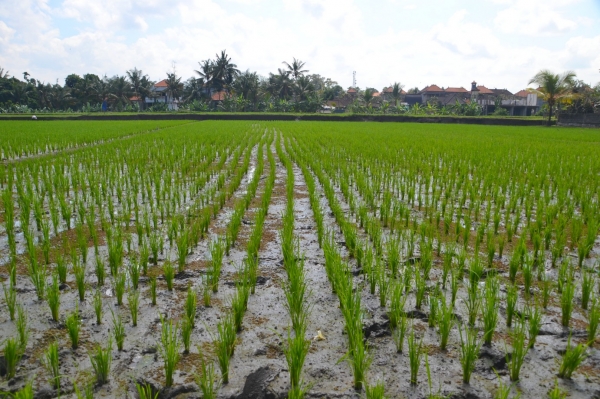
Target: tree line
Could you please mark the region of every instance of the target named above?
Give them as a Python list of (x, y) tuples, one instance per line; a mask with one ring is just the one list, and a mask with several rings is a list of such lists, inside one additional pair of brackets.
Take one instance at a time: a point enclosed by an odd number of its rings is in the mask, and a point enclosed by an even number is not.
[[(246, 112), (250, 111), (259, 112), (267, 111), (278, 112), (316, 112), (326, 100), (331, 100), (345, 91), (337, 82), (317, 74), (310, 74), (304, 62), (295, 58), (289, 63), (283, 61), (283, 67), (265, 77), (249, 70), (242, 72), (224, 50), (213, 58), (198, 62), (198, 69), (193, 71), (194, 76), (184, 81), (174, 72), (166, 72), (164, 93), (178, 104), (179, 109), (194, 111), (207, 111), (216, 110)], [(153, 99), (158, 95), (153, 89), (156, 82), (140, 69), (134, 68), (121, 75), (110, 77), (88, 73), (83, 75), (71, 74), (65, 78), (64, 85), (47, 83), (24, 72), (22, 80), (14, 76), (9, 76), (9, 72), (0, 67), (0, 112), (56, 112), (73, 111), (92, 112), (101, 110), (104, 101), (110, 111), (165, 111), (168, 105), (159, 101), (146, 104), (145, 99)], [(219, 93), (219, 101), (213, 101), (214, 93)]]

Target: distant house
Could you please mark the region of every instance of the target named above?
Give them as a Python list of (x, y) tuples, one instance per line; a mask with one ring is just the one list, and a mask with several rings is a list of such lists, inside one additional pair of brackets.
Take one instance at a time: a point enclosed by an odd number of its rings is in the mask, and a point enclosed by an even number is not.
[[(511, 116), (529, 116), (536, 113), (541, 105), (541, 101), (539, 101), (536, 94), (530, 93), (526, 90), (522, 90), (515, 94), (506, 89), (489, 89), (484, 86), (476, 86), (477, 93), (474, 97), (483, 110), (483, 114), (492, 114), (498, 106), (506, 109)], [(472, 85), (477, 85), (474, 81)]]
[(168, 86), (166, 80), (162, 80), (154, 85), (152, 89), (152, 97), (145, 97), (145, 102), (147, 106), (151, 106), (157, 103), (166, 103), (168, 110), (177, 110), (179, 101), (175, 99), (168, 95), (167, 90)]
[[(394, 101), (393, 94), (393, 87), (389, 86), (391, 87), (384, 87), (381, 93), (381, 98), (386, 101)], [(404, 97), (407, 93), (403, 90), (401, 90), (400, 95), (399, 102), (403, 102), (404, 98)]]

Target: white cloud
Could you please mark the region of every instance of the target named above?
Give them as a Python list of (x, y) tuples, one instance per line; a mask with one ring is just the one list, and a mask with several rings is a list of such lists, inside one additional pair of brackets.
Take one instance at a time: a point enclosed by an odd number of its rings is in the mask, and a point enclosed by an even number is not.
[(498, 13), (495, 19), (495, 26), (504, 33), (537, 36), (542, 36), (557, 35), (574, 30), (577, 26), (577, 22), (564, 16), (562, 8), (577, 2), (577, 0), (518, 0), (514, 1), (504, 1), (501, 3), (510, 5)]
[[(441, 86), (468, 86), (473, 79), (490, 87), (504, 87), (514, 91), (521, 89), (539, 69), (547, 68), (558, 72), (573, 68), (585, 80), (598, 80), (597, 66), (600, 62), (600, 38), (587, 35), (585, 29), (571, 26), (569, 17), (561, 13), (562, 7), (572, 0), (548, 0), (549, 7), (539, 6), (541, 0), (533, 0), (535, 7), (512, 0), (494, 0), (493, 10), (501, 9), (500, 13), (457, 9), (435, 16), (427, 15), (427, 20), (407, 28), (401, 23), (387, 23), (388, 14), (376, 20), (365, 21), (365, 3), (354, 1), (285, 0), (276, 6), (264, 0), (145, 0), (89, 2), (82, 0), (64, 0), (58, 8), (51, 8), (45, 0), (0, 0), (0, 66), (18, 75), (27, 69), (34, 77), (49, 81), (63, 78), (70, 73), (123, 74), (135, 65), (156, 80), (162, 79), (175, 61), (178, 74), (186, 78), (193, 75), (199, 61), (209, 58), (224, 49), (241, 70), (249, 69), (266, 76), (294, 57), (306, 62), (307, 69), (338, 81), (345, 88), (351, 84), (353, 71), (357, 71), (358, 85), (380, 88), (397, 80), (409, 87), (435, 83)], [(417, 4), (412, 0), (388, 0), (388, 6), (401, 16), (405, 7)], [(510, 41), (506, 32), (518, 29), (519, 34), (527, 35), (527, 40)], [(520, 10), (525, 13), (514, 22), (510, 14)], [(553, 32), (552, 47), (547, 45), (549, 32)], [(66, 19), (71, 25), (61, 34)], [(527, 18), (532, 18), (526, 27), (521, 26)], [(595, 18), (590, 12), (585, 21)]]

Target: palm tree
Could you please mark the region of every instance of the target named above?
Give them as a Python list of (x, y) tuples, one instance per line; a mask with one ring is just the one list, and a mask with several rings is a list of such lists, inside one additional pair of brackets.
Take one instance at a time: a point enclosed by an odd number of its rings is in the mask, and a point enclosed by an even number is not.
[(223, 50), (220, 55), (216, 55), (217, 59), (215, 61), (213, 65), (213, 78), (215, 86), (219, 91), (227, 88), (232, 83), (235, 78), (240, 72), (237, 68), (236, 64), (231, 63), (231, 58), (226, 54), (226, 50)]
[(299, 101), (305, 101), (315, 90), (310, 78), (304, 76), (300, 76), (296, 81), (294, 85), (294, 91)]
[(289, 76), (289, 72), (280, 68), (278, 70), (278, 74), (274, 74), (270, 73), (269, 80), (269, 91), (274, 95), (282, 99), (289, 99), (291, 93), (293, 88), (292, 82)]
[(200, 101), (205, 96), (204, 79), (202, 78), (197, 78), (191, 77), (186, 83), (183, 94), (185, 102), (189, 103), (195, 101)]
[(294, 56), (292, 64), (290, 64), (284, 61), (283, 63), (287, 66), (289, 73), (293, 76), (294, 80), (296, 80), (306, 72), (310, 71), (301, 69), (304, 67), (305, 63), (300, 60), (297, 60)]
[(178, 101), (182, 94), (183, 89), (183, 85), (181, 82), (181, 78), (177, 77), (175, 73), (167, 73), (167, 77), (166, 81), (167, 87), (166, 91), (167, 97), (167, 103), (169, 96), (173, 102)]
[(129, 103), (130, 101), (129, 99), (132, 93), (132, 89), (130, 85), (125, 76), (115, 76), (109, 80), (110, 84), (110, 89), (111, 91), (110, 96), (115, 99), (117, 104), (122, 105)]
[(550, 125), (553, 109), (558, 101), (563, 98), (568, 97), (571, 93), (572, 88), (575, 83), (576, 74), (572, 71), (565, 71), (562, 75), (554, 74), (548, 70), (540, 70), (527, 84), (536, 84), (540, 87), (537, 89), (530, 89), (530, 91), (538, 95), (548, 103), (549, 110), (548, 125)]
[(403, 87), (405, 86), (399, 83), (395, 82), (393, 86), (392, 87), (392, 97), (395, 101), (395, 105), (397, 108), (398, 104), (398, 100), (401, 98), (402, 92)]
[(210, 87), (213, 82), (213, 62), (210, 60), (202, 60), (204, 61), (197, 63), (201, 66), (199, 70), (194, 70), (195, 73), (198, 74), (201, 79), (203, 79), (205, 87), (205, 93), (208, 97), (210, 93)]
[(0, 79), (8, 79), (8, 75), (9, 71), (4, 69), (5, 68), (0, 67)]
[(252, 104), (252, 109), (256, 111), (257, 104), (261, 96), (261, 89), (259, 75), (255, 72), (251, 72), (248, 70), (245, 72), (240, 74), (235, 80), (232, 86), (233, 91), (237, 94), (242, 96), (249, 104)]
[(373, 89), (368, 88), (362, 93), (361, 97), (364, 102), (366, 108), (367, 107), (368, 108), (372, 101), (374, 97), (374, 93)]

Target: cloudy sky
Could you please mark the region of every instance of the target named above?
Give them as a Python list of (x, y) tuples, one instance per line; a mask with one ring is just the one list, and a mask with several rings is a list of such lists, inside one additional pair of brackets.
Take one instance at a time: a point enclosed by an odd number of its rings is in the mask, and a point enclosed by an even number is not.
[(507, 88), (513, 92), (522, 89), (537, 71), (544, 68), (557, 72), (573, 69), (581, 80), (594, 84), (600, 81), (600, 0), (327, 0), (0, 0), (0, 67), (21, 78), (24, 71), (43, 81), (64, 83), (64, 77), (71, 73), (92, 73), (111, 76), (135, 67), (141, 69), (155, 81), (174, 70), (186, 79), (193, 76), (199, 62), (225, 49), (241, 70), (251, 69), (266, 77), (294, 57), (306, 62), (306, 69), (337, 81), (344, 87), (352, 85), (352, 72), (356, 70), (358, 86), (380, 88), (397, 81), (409, 88), (430, 85), (468, 87), (473, 80), (490, 88)]

